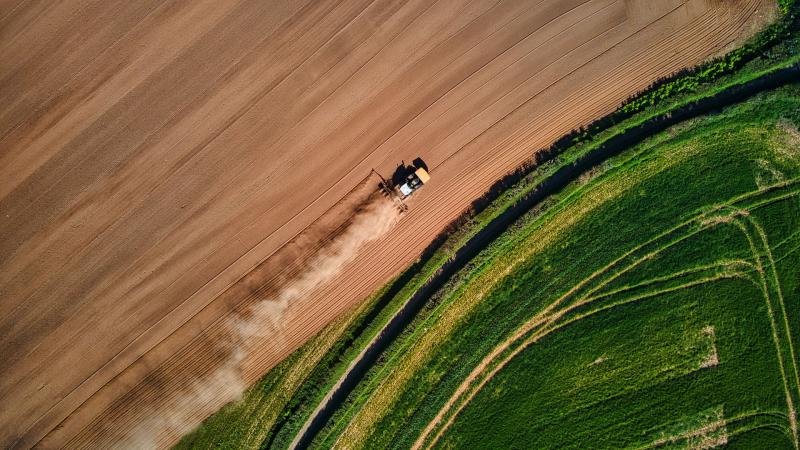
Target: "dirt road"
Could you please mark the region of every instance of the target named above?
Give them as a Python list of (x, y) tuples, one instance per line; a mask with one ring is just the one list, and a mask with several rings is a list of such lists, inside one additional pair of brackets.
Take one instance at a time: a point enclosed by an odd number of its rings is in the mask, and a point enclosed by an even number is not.
[[(288, 306), (275, 326), (242, 356), (243, 382), (253, 381), (330, 321), (409, 263), (432, 238), (492, 182), (562, 134), (605, 113), (655, 79), (718, 53), (762, 24), (773, 8), (768, 0), (705, 0), (361, 1), (123, 1), (72, 0), (61, 2), (2, 0), (0, 8), (0, 180), (0, 447), (104, 446), (142, 431), (165, 402), (184, 409), (179, 426), (152, 433), (153, 444), (167, 445), (230, 397), (224, 392), (203, 392), (201, 401), (186, 406), (176, 394), (219, 365), (222, 352), (215, 343), (229, 332), (222, 318), (265, 297), (267, 291), (303, 269), (302, 262), (349, 214), (341, 199), (361, 186), (372, 168), (388, 176), (400, 161), (423, 157), (434, 179), (410, 201), (411, 209), (387, 237), (368, 244), (337, 278)], [(276, 252), (292, 240), (298, 249), (297, 258), (282, 256), (286, 264), (275, 264)], [(314, 228), (326, 212), (328, 228)]]

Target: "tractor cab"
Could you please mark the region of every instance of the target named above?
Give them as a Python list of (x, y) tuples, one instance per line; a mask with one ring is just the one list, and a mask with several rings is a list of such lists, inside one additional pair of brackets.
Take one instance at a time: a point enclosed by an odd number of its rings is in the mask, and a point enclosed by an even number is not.
[(420, 167), (408, 175), (404, 183), (398, 187), (402, 198), (404, 199), (411, 195), (415, 191), (430, 180), (430, 176), (426, 170)]

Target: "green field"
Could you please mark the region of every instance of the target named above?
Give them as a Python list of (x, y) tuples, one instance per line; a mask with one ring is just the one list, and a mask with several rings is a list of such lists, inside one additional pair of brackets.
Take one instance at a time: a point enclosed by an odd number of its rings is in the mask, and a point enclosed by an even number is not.
[[(796, 428), (789, 410), (800, 404), (800, 381), (796, 367), (800, 318), (800, 227), (800, 182), (800, 91), (796, 85), (758, 97), (714, 115), (678, 125), (608, 161), (528, 213), (439, 290), (398, 340), (386, 351), (314, 441), (313, 447), (364, 448), (407, 448), (415, 444), (448, 448), (600, 448), (719, 445), (747, 448), (796, 448)], [(313, 410), (349, 364), (418, 287), (482, 227), (560, 168), (628, 128), (697, 99), (798, 61), (797, 29), (768, 51), (749, 49), (757, 58), (733, 67), (725, 59), (708, 67), (725, 66), (710, 81), (695, 85), (679, 77), (674, 83), (692, 88), (677, 91), (602, 129), (578, 136), (572, 147), (533, 170), (464, 222), (422, 260), (355, 310), (334, 323), (250, 388), (241, 400), (227, 406), (180, 442), (179, 448), (286, 448)], [(770, 30), (760, 35), (775, 40)]]
[[(480, 333), (492, 315), (509, 316), (515, 308), (529, 312), (514, 326), (522, 332), (503, 337), (496, 348), (504, 350), (486, 360), (486, 369), (472, 375), (461, 399), (452, 403), (426, 441), (447, 448), (561, 448), (566, 446), (621, 447), (652, 447), (667, 443), (682, 445), (723, 442), (768, 448), (791, 448), (796, 442), (796, 425), (789, 416), (800, 398), (796, 352), (800, 330), (800, 254), (800, 133), (800, 93), (795, 88), (753, 100), (722, 115), (698, 121), (638, 148), (636, 154), (574, 192), (547, 221), (559, 221), (570, 214), (583, 216), (567, 232), (518, 266), (485, 301), (494, 307), (475, 313), (460, 329)], [(544, 239), (537, 220), (519, 247)], [(455, 340), (436, 359), (460, 355)], [(434, 386), (428, 396), (447, 397)], [(591, 206), (592, 198), (603, 198), (603, 204)]]

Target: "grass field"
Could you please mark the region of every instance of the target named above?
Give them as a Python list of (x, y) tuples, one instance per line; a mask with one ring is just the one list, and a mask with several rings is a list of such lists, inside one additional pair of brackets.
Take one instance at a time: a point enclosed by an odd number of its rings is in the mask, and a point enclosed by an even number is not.
[[(800, 105), (795, 90), (755, 101), (721, 117), (701, 121), (651, 147), (578, 191), (556, 216), (570, 213), (595, 192), (615, 192), (614, 198), (579, 221), (566, 238), (557, 240), (539, 255), (555, 262), (549, 275), (532, 260), (507, 279), (515, 288), (495, 291), (496, 305), (530, 303), (529, 311), (540, 310), (507, 339), (467, 378), (461, 398), (451, 403), (425, 443), (462, 447), (514, 447), (514, 443), (547, 447), (587, 444), (605, 447), (651, 447), (661, 443), (736, 442), (739, 435), (781, 433), (783, 446), (797, 445), (796, 407), (799, 394), (795, 350), (798, 330), (797, 263), (798, 186), (800, 143), (797, 139)], [(589, 249), (598, 256), (574, 269), (567, 266)], [(559, 297), (536, 290), (547, 283), (560, 283)], [(541, 239), (535, 230), (527, 239)]]
[[(682, 125), (595, 169), (558, 196), (550, 199), (488, 248), (428, 303), (415, 322), (385, 355), (313, 444), (321, 446), (356, 447), (407, 447), (415, 444), (478, 447), (580, 444), (583, 437), (597, 438), (598, 428), (608, 431), (601, 445), (642, 447), (728, 440), (728, 444), (782, 446), (793, 439), (786, 400), (798, 404), (797, 380), (792, 384), (793, 354), (776, 353), (774, 330), (781, 339), (780, 314), (798, 323), (797, 282), (796, 200), (778, 198), (793, 192), (791, 183), (762, 193), (773, 202), (750, 210), (734, 201), (734, 197), (791, 180), (798, 172), (794, 153), (775, 158), (775, 150), (797, 148), (797, 90), (784, 90), (714, 117)], [(352, 313), (333, 324), (248, 390), (242, 400), (227, 406), (179, 444), (179, 448), (285, 448), (324, 395), (358, 353), (403, 303), (464, 241), (552, 172), (593, 147), (591, 142), (573, 148), (527, 175), (455, 232), (431, 255)], [(594, 136), (594, 143), (669, 109), (798, 59), (795, 38), (732, 73), (661, 102)], [(703, 216), (705, 209), (728, 201), (749, 215), (721, 210), (711, 218)], [(775, 264), (766, 256), (759, 229), (764, 231)], [(787, 375), (788, 397), (780, 373)], [(740, 301), (764, 296), (760, 303)], [(674, 392), (691, 388), (683, 398)], [(642, 248), (625, 247), (646, 242)]]
[(800, 141), (800, 92), (794, 87), (759, 97), (720, 114), (678, 126), (615, 159), (565, 192), (555, 205), (506, 236), (457, 288), (453, 289), (374, 373), (358, 397), (342, 412), (316, 443), (344, 447), (405, 447), (416, 444), (463, 448), (552, 447), (591, 445), (599, 447), (648, 447), (666, 444), (763, 443), (763, 449), (797, 445), (796, 408), (800, 395), (795, 352), (800, 314), (798, 281)]

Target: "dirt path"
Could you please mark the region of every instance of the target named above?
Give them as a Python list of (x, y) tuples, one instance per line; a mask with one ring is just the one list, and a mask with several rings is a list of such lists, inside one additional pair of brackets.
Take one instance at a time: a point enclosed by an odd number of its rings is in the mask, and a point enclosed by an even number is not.
[[(278, 336), (265, 336), (242, 361), (244, 382), (252, 382), (326, 324), (414, 259), (431, 238), (491, 183), (559, 135), (606, 112), (656, 78), (718, 53), (763, 18), (766, 0), (739, 1), (549, 0), (537, 2), (462, 0), (443, 2), (364, 0), (301, 2), (144, 0), (139, 2), (72, 0), (61, 2), (5, 2), (0, 5), (0, 234), (0, 372), (0, 444), (4, 446), (102, 446), (136, 430), (161, 400), (215, 368), (214, 341), (225, 335), (224, 316), (259, 299), (261, 285), (290, 275), (288, 271), (254, 276), (252, 271), (336, 204), (374, 169), (388, 176), (399, 162), (421, 156), (432, 170), (434, 179), (415, 198), (393, 235), (369, 244), (338, 278), (290, 305)], [(211, 393), (187, 420), (198, 422), (226, 399)], [(157, 432), (156, 444), (167, 445), (179, 436)]]

